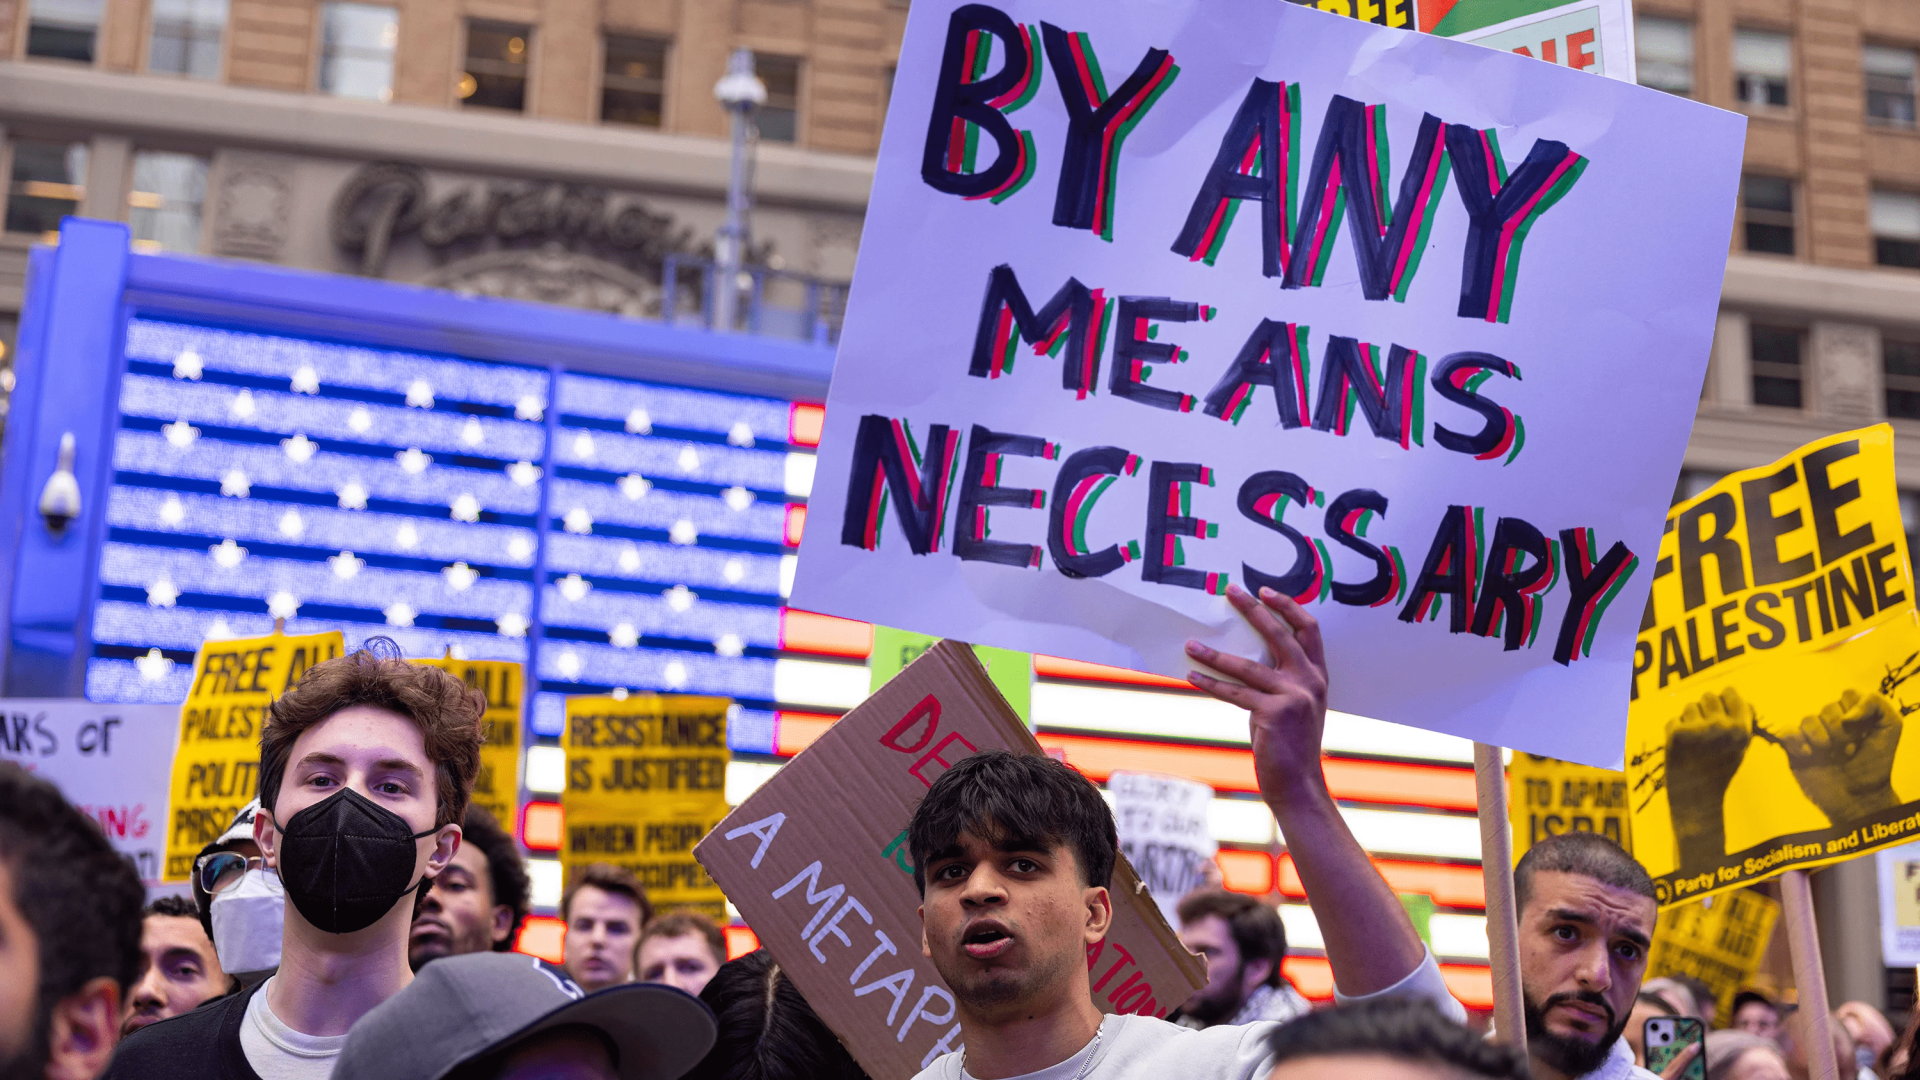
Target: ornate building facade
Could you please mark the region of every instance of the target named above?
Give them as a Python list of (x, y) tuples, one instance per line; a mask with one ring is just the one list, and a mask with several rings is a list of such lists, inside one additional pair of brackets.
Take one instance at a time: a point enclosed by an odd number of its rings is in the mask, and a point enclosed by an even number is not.
[(0, 0), (0, 175), (6, 176), (0, 250), (0, 331), (19, 311), (26, 251), (69, 213), (127, 221), (144, 247), (248, 259), (659, 318), (669, 302), (684, 316), (700, 299), (688, 266), (708, 255), (723, 212), (728, 170), (727, 119), (712, 90), (734, 48), (750, 48), (770, 97), (759, 115), (751, 261), (773, 270), (790, 312), (811, 301), (830, 307), (851, 271), (906, 5), (889, 0), (695, 2), (659, 0)]

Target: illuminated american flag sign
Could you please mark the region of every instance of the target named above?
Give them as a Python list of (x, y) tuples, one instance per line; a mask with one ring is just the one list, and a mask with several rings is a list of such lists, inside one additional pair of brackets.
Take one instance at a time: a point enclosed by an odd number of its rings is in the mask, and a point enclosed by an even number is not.
[(385, 634), (411, 654), (529, 662), (539, 683), (530, 721), (536, 734), (559, 734), (564, 694), (654, 690), (727, 695), (742, 705), (733, 725), (742, 750), (770, 752), (779, 705), (831, 706), (833, 671), (783, 670), (783, 600), (808, 489), (818, 409), (773, 399), (136, 317), (128, 324), (108, 517), (86, 690), (96, 700), (175, 702), (184, 699), (192, 654), (202, 639), (265, 634), (280, 616), (291, 634), (341, 627), (351, 642)]

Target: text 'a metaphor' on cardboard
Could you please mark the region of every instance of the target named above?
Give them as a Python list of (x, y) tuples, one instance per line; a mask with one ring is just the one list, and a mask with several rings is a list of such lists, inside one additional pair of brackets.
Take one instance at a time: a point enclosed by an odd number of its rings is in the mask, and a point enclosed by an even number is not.
[(1671, 508), (1636, 646), (1627, 748), (1634, 854), (1653, 876), (1662, 907), (1749, 885), (1780, 873), (1849, 859), (1920, 837), (1920, 739), (1904, 738), (1910, 714), (1920, 709), (1920, 624), (1896, 481), (1892, 429), (1884, 424), (1816, 440), (1770, 464), (1729, 475), (1696, 497)]
[(510, 661), (465, 660), (450, 657), (414, 661), (446, 671), (486, 697), (486, 709), (484, 715), (480, 770), (474, 783), (470, 804), (486, 810), (510, 833), (517, 828), (524, 696), (524, 665)]
[(343, 634), (334, 631), (304, 636), (270, 635), (262, 637), (203, 642), (195, 657), (193, 685), (180, 709), (179, 739), (173, 762), (164, 881), (187, 882), (199, 851), (226, 831), (237, 811), (259, 793), (260, 732), (273, 701), (294, 687), (308, 668), (344, 654)]
[(673, 695), (630, 695), (621, 700), (608, 696), (568, 697), (564, 736), (568, 782), (561, 798), (565, 827), (561, 856), (564, 878), (570, 885), (581, 866), (604, 862), (634, 872), (658, 911), (689, 907), (725, 924), (727, 896), (694, 855), (694, 845), (726, 816), (726, 772), (730, 756), (725, 730), (732, 703), (727, 698)]
[(57, 786), (67, 801), (96, 822), (117, 851), (133, 863), (145, 883), (160, 882), (168, 827), (168, 782), (178, 734), (179, 709), (173, 705), (96, 703), (78, 699), (0, 699), (0, 759), (11, 760)]
[[(1043, 751), (997, 690), (968, 645), (946, 640), (932, 647), (776, 774), (703, 840), (695, 852), (821, 1017), (876, 1080), (906, 1080), (938, 1056), (961, 1047), (954, 998), (921, 949), (920, 899), (907, 849), (906, 828), (917, 803), (941, 774), (970, 753), (994, 749), (1041, 756)], [(1105, 940), (1087, 950), (1094, 1001), (1105, 1011), (1165, 1016), (1204, 983), (1204, 965), (1180, 945), (1123, 855), (1115, 864), (1111, 888), (1115, 920)]]
[(1620, 768), (1633, 633), (1710, 350), (1743, 153), (1745, 119), (1693, 101), (1503, 52), (1265, 0), (1107, 4), (1084, 0), (915, 0), (907, 26), (832, 386), (792, 603), (814, 611), (1001, 647), (1183, 676), (1189, 638), (1249, 657), (1260, 644), (1222, 595), (1229, 584), (1276, 589), (1305, 603), (1326, 634), (1333, 708), (1601, 767)]

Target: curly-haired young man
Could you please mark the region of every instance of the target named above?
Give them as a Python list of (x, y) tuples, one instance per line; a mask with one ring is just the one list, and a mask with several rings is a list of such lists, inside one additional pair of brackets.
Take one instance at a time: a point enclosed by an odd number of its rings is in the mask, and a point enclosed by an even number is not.
[(253, 989), (139, 1031), (124, 1042), (107, 1075), (152, 1080), (193, 1077), (244, 1080), (325, 1080), (354, 1022), (412, 981), (407, 938), (419, 898), (451, 861), (460, 845), (462, 819), (479, 765), (484, 697), (443, 671), (403, 661), (390, 641), (314, 667), (272, 705), (261, 733), (260, 804), (253, 828), (266, 866), (276, 870), (287, 895), (278, 973)]

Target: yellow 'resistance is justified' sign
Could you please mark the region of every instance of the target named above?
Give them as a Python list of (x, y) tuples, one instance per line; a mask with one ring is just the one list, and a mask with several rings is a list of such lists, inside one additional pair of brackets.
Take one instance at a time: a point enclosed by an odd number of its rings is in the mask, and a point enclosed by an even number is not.
[(725, 784), (729, 752), (725, 731), (731, 701), (725, 698), (669, 695), (633, 695), (626, 697), (568, 697), (564, 737), (568, 783), (562, 799), (566, 830), (560, 857), (569, 883), (580, 866), (607, 862), (634, 872), (659, 912), (686, 906), (725, 923), (725, 895), (694, 856), (693, 846), (727, 815)]
[(1670, 511), (1636, 648), (1626, 753), (1635, 855), (1653, 874), (1662, 907), (1746, 885), (1784, 871), (1836, 862), (1920, 836), (1920, 739), (1904, 739), (1906, 718), (1920, 706), (1920, 634), (1895, 480), (1892, 430), (1883, 424), (1814, 441), (1773, 464), (1731, 475)]

